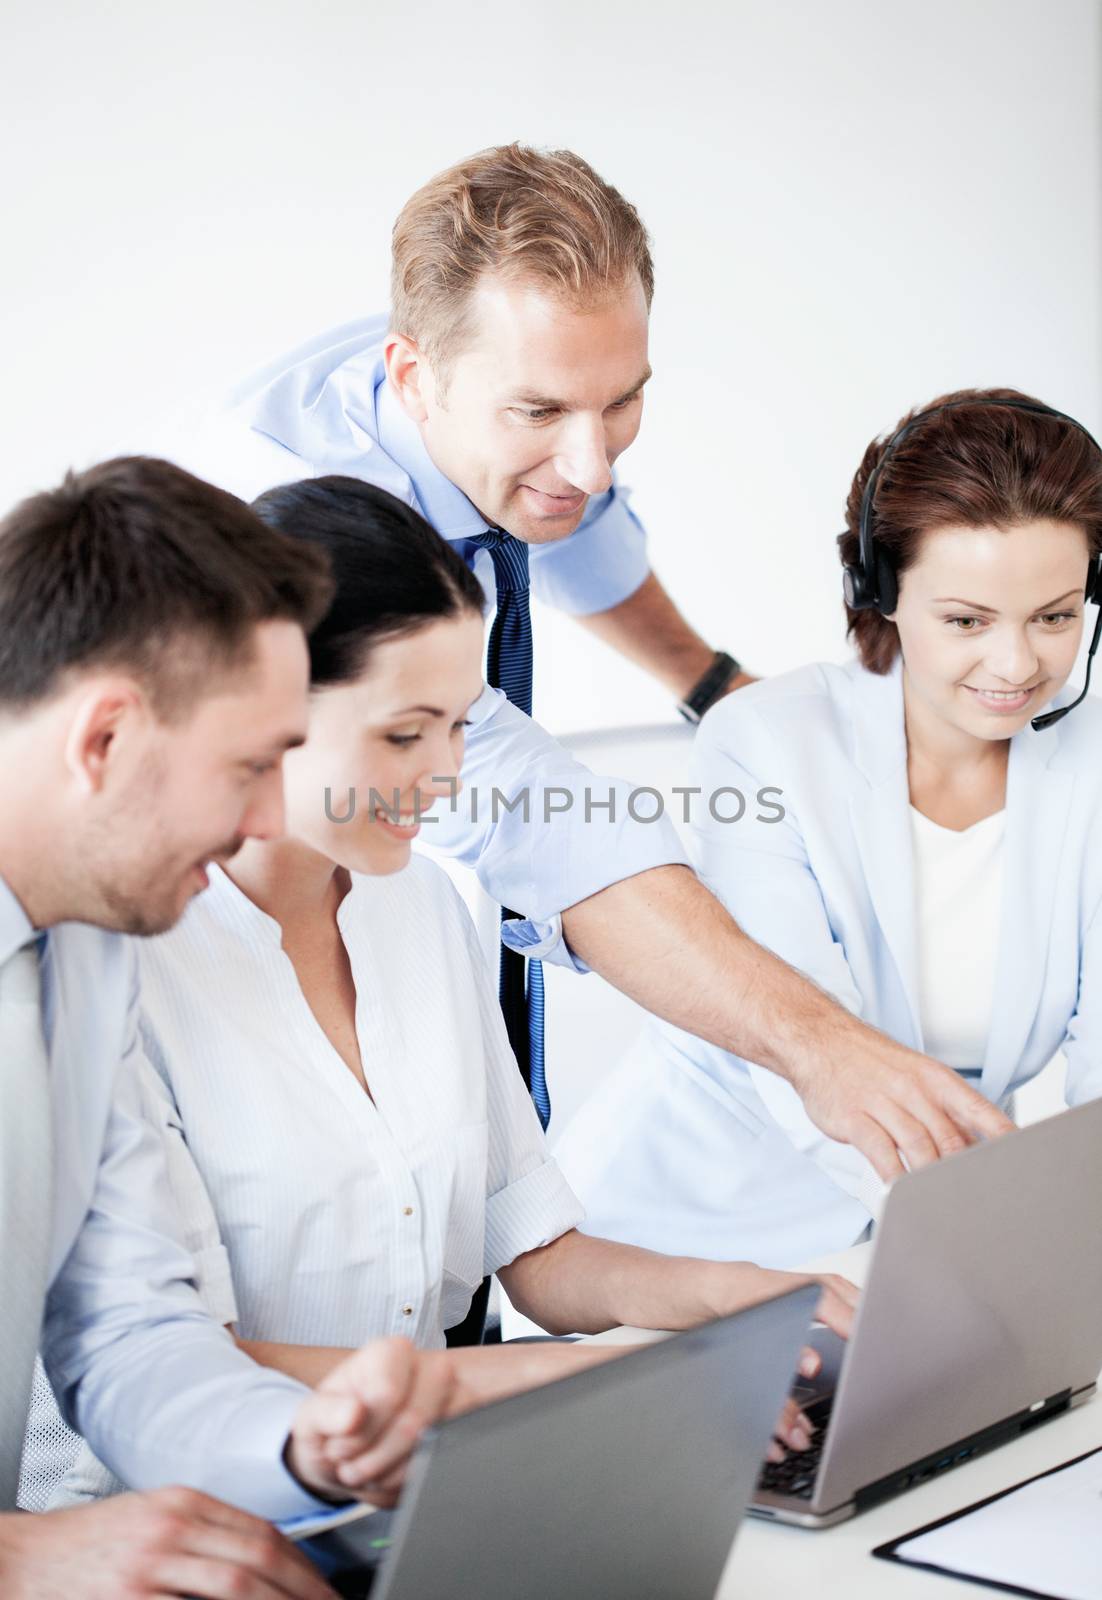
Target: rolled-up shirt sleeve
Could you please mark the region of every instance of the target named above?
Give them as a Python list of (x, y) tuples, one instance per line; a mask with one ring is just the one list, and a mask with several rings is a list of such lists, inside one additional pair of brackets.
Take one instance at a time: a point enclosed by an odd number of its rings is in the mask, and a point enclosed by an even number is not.
[(561, 915), (556, 915), (545, 921), (511, 918), (501, 925), (501, 940), (510, 949), (528, 959), (546, 961), (565, 966), (579, 973), (586, 974), (591, 970), (587, 964), (570, 950), (564, 938)]
[(556, 953), (562, 928), (555, 920), (563, 911), (616, 882), (659, 866), (689, 862), (676, 830), (651, 793), (626, 780), (598, 776), (576, 760), (537, 723), (509, 703), (501, 691), (487, 688), (471, 710), (460, 791), (439, 801), (424, 819), (422, 842), (473, 867), (488, 895), (539, 928), (515, 933), (526, 953), (576, 966), (568, 952)]
[(569, 614), (582, 616), (604, 611), (622, 602), (637, 590), (649, 574), (646, 534), (642, 524), (631, 509), (627, 490), (615, 483), (605, 494), (591, 497), (579, 527), (567, 538), (529, 548), (530, 572), (533, 593), (539, 600)]
[(488, 1128), (486, 1202), (483, 1270), (488, 1276), (526, 1252), (548, 1244), (581, 1223), (585, 1212), (549, 1151), (538, 1117), (517, 1069), (490, 974), (473, 925), (465, 917), (464, 924), (467, 951), (477, 989), (485, 1060)]
[(138, 1041), (136, 984), (128, 1027), (129, 1045), (120, 1067), (95, 1190), (85, 1222), (49, 1293), (43, 1330), (42, 1357), (64, 1415), (108, 1467), (131, 1487), (143, 1489), (174, 1483), (196, 1488), (270, 1519), (291, 1516), (317, 1508), (318, 1502), (298, 1485), (282, 1461), (285, 1442), (305, 1390), (288, 1377), (256, 1365), (236, 1348), (228, 1333), (205, 1312), (195, 1288), (195, 1267), (181, 1240), (160, 1136), (142, 1112), (141, 1073), (149, 1072)]

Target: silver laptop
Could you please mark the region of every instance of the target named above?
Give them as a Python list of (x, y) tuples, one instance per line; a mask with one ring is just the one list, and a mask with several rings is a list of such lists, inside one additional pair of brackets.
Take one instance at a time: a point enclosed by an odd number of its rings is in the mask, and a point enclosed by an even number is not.
[(318, 1535), (307, 1524), (304, 1545), (340, 1595), (381, 1600), (635, 1600), (712, 1600), (790, 1383), (819, 1298), (815, 1288), (803, 1288), (754, 1308), (632, 1352), (556, 1383), (466, 1414), (427, 1432), (418, 1446), (399, 1510), (353, 1518)]
[(757, 1515), (813, 1527), (828, 1526), (1034, 1428), (1091, 1396), (1102, 1364), (1102, 1101), (1097, 1101), (899, 1179), (889, 1193), (849, 1346), (824, 1329), (811, 1338), (824, 1355), (824, 1370), (814, 1385), (795, 1392), (818, 1429), (812, 1451), (764, 1467), (750, 1510)]

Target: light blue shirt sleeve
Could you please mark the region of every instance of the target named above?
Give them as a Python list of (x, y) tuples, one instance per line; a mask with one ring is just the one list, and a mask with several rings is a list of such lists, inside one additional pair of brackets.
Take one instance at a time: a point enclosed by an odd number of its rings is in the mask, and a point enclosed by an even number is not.
[(142, 1489), (173, 1483), (193, 1487), (270, 1519), (306, 1513), (320, 1504), (297, 1484), (282, 1462), (282, 1452), (304, 1389), (288, 1377), (254, 1364), (204, 1311), (192, 1281), (193, 1262), (178, 1240), (161, 1140), (142, 1115), (139, 1074), (143, 1066), (137, 1031), (137, 989), (135, 980), (127, 1027), (128, 1049), (120, 1067), (94, 1194), (85, 1221), (50, 1291), (43, 1328), (42, 1356), (63, 1412), (107, 1466), (132, 1487)]
[(425, 817), (421, 842), (473, 867), (488, 894), (524, 919), (509, 926), (508, 943), (524, 953), (583, 969), (562, 943), (559, 916), (565, 910), (614, 883), (661, 865), (689, 863), (675, 827), (664, 814), (648, 820), (657, 809), (652, 796), (628, 781), (594, 775), (537, 723), (512, 706), (500, 691), (486, 688), (471, 710), (461, 788), (453, 798), (442, 797)]
[(583, 616), (607, 610), (625, 600), (638, 589), (650, 572), (644, 527), (629, 506), (628, 491), (616, 483), (603, 495), (591, 498), (579, 527), (568, 537), (546, 545), (530, 546), (529, 556), (532, 591), (539, 600), (572, 615)]

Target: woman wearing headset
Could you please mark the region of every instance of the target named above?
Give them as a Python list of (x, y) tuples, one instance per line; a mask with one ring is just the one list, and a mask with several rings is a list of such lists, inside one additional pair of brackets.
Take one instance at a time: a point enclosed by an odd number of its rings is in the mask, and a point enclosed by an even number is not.
[[(859, 658), (848, 666), (815, 665), (751, 686), (709, 712), (695, 746), (693, 782), (703, 791), (695, 829), (701, 874), (746, 930), (886, 1033), (955, 1067), (998, 1103), (1064, 1049), (1070, 1103), (1102, 1095), (1102, 704), (1089, 698), (1066, 717), (1038, 714), (1074, 702), (1066, 684), (1083, 637), (1085, 602), (1102, 600), (1102, 451), (1077, 423), (1009, 389), (954, 393), (905, 419), (888, 443), (872, 442), (852, 483), (839, 553), (846, 570), (847, 623)], [(820, 1136), (787, 1083), (667, 1025), (654, 1024), (642, 1044), (574, 1118), (555, 1151), (595, 1233), (660, 1249), (721, 1256), (736, 1250), (768, 1265), (787, 1265), (854, 1242), (876, 1212), (881, 1186), (863, 1157)], [(744, 816), (730, 824), (736, 801), (706, 802), (726, 788), (748, 797)], [(780, 790), (783, 815), (752, 800), (763, 785)]]

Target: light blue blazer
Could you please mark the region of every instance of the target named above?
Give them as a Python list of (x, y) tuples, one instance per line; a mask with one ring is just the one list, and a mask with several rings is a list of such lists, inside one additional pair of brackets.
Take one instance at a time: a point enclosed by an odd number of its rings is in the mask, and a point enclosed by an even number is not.
[[(853, 664), (810, 666), (728, 696), (705, 718), (694, 748), (693, 782), (703, 790), (693, 828), (700, 874), (746, 930), (883, 1032), (923, 1050), (917, 995), (916, 905), (900, 669), (878, 677)], [(650, 1247), (712, 1257), (746, 1257), (781, 1267), (845, 1246), (862, 1232), (883, 1193), (872, 1169), (856, 1151), (824, 1138), (806, 1116), (794, 1091), (775, 1074), (657, 1022), (566, 1128), (555, 1153), (587, 1211), (587, 1229)], [(1002, 924), (990, 1031), (979, 1089), (996, 1104), (1038, 1073), (1061, 1047), (1068, 1062), (1067, 1095), (1073, 1105), (1102, 1093), (1102, 702), (1090, 699), (1049, 731), (1022, 731), (1011, 742), (1007, 789)], [(747, 798), (740, 822), (718, 822), (706, 802), (710, 794), (733, 787)], [(724, 794), (714, 811), (730, 817), (739, 803)], [(782, 791), (760, 806), (754, 797), (765, 786)]]

